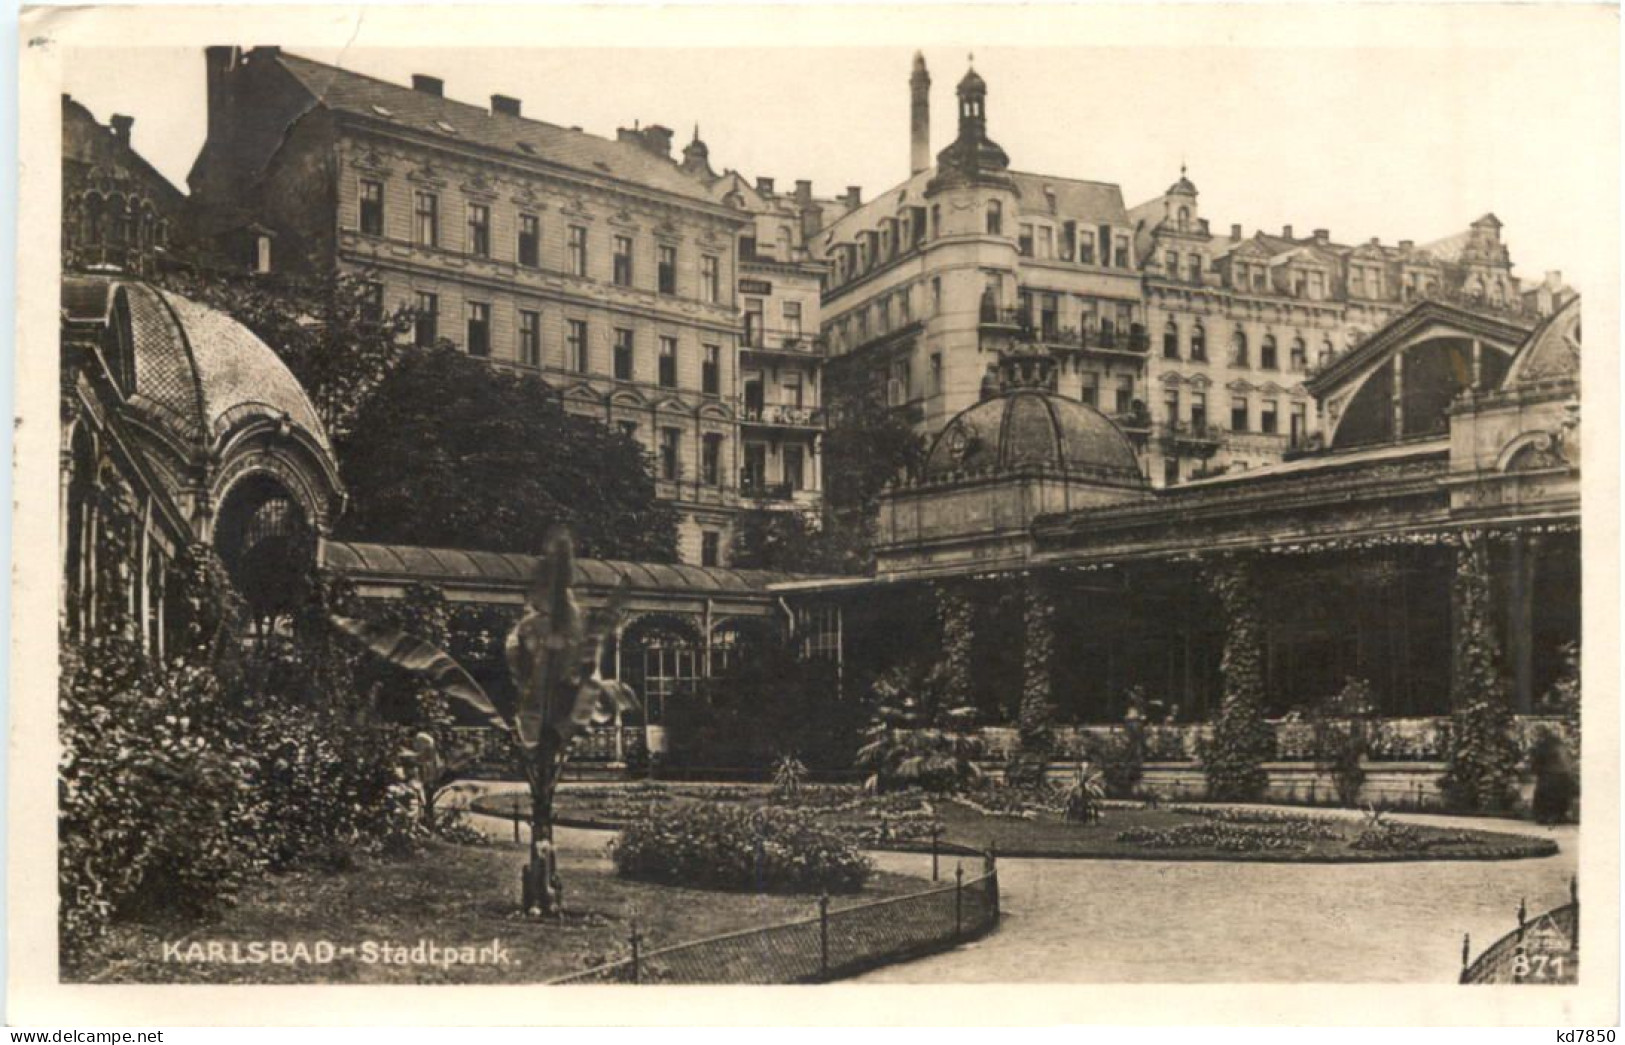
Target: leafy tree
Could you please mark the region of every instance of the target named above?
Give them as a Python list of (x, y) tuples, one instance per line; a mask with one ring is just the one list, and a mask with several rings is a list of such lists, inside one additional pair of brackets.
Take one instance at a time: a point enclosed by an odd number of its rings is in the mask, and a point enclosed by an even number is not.
[(1268, 775), (1262, 764), (1274, 753), (1274, 734), (1263, 713), (1264, 693), (1263, 624), (1254, 572), (1247, 563), (1227, 561), (1208, 570), (1207, 583), (1222, 605), (1227, 626), (1221, 662), (1224, 692), (1211, 740), (1206, 744), (1201, 756), (1210, 798), (1227, 801), (1254, 801), (1262, 796), (1268, 784)]
[(543, 547), (550, 526), (565, 525), (580, 536), (580, 551), (588, 556), (669, 562), (676, 556), (676, 514), (658, 500), (645, 453), (634, 439), (595, 420), (568, 414), (553, 391), (536, 376), (503, 373), (446, 345), (406, 356), (376, 390), (358, 416), (353, 433), (338, 446), (342, 475), (352, 497), (352, 506), (339, 523), (339, 536), (350, 539), (524, 553)]
[(830, 415), (829, 428), (823, 438), (823, 463), (825, 514), (822, 543), (824, 556), (842, 573), (863, 573), (872, 562), (881, 493), (897, 478), (915, 473), (923, 461), (926, 447), (907, 411), (889, 406), (884, 399), (884, 385), (870, 368), (835, 365), (827, 369), (824, 388)]
[(413, 312), (404, 306), (392, 312), (381, 312), (366, 274), (329, 274), (301, 277), (246, 275), (179, 270), (164, 274), (159, 281), (169, 289), (233, 316), (275, 351), (305, 389), (334, 442), (343, 442), (353, 431), (358, 417), (382, 382), (412, 349), (402, 341), (413, 325)]

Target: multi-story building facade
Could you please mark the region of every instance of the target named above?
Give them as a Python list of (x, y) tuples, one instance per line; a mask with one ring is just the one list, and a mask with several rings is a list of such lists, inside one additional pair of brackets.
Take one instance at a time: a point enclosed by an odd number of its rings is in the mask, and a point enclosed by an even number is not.
[(1550, 274), (1546, 294), (1521, 293), (1496, 217), (1486, 214), (1462, 234), (1425, 246), (1335, 243), (1325, 229), (1299, 238), (1288, 225), (1280, 234), (1214, 236), (1200, 211), (1197, 187), (1183, 174), (1165, 193), (1129, 210), (1117, 185), (1010, 170), (1009, 157), (987, 136), (986, 83), (972, 70), (958, 85), (959, 133), (931, 166), (927, 139), (929, 75), (917, 54), (910, 80), (911, 176), (866, 205), (855, 189), (813, 242), (831, 268), (824, 299), (825, 329), (835, 366), (865, 366), (895, 405), (912, 405), (921, 431), (931, 433), (980, 396), (982, 383), (1003, 353), (1041, 348), (1055, 357), (1056, 390), (1111, 415), (1137, 446), (1143, 469), (1155, 485), (1274, 462), (1315, 439), (1323, 423), (1303, 380), (1422, 297), (1438, 298), (1527, 324), (1565, 299), (1560, 276)]
[(911, 80), (912, 148), (915, 170), (907, 181), (865, 204), (849, 189), (847, 210), (817, 235), (816, 246), (832, 268), (824, 298), (825, 328), (835, 365), (864, 367), (885, 383), (889, 403), (912, 406), (922, 431), (932, 431), (979, 398), (1001, 353), (1024, 341), (1045, 344), (1057, 358), (1056, 379), (1061, 394), (1093, 404), (1131, 426), (1143, 426), (1146, 341), (1132, 225), (1117, 186), (1013, 171), (1003, 150), (987, 137), (986, 85), (973, 70), (958, 84), (958, 136), (930, 166), (920, 166), (929, 155), (924, 93), (930, 85), (919, 57)]
[(63, 261), (65, 269), (110, 265), (128, 273), (151, 273), (184, 236), (185, 196), (132, 147), (133, 116), (113, 114), (106, 125), (99, 123), (86, 107), (66, 94), (62, 95), (62, 141)]
[(1421, 247), (1408, 240), (1390, 247), (1374, 239), (1357, 247), (1334, 242), (1325, 228), (1299, 237), (1289, 225), (1277, 236), (1260, 232), (1245, 238), (1239, 225), (1216, 237), (1200, 213), (1198, 189), (1184, 172), (1164, 194), (1132, 209), (1142, 273), (1147, 330), (1153, 345), (1148, 370), (1154, 436), (1146, 445), (1145, 471), (1161, 486), (1198, 476), (1272, 463), (1319, 440), (1324, 421), (1305, 386), (1306, 377), (1339, 357), (1422, 298), (1444, 300), (1531, 326), (1536, 312), (1523, 301), (1496, 218), (1486, 214), (1462, 234)]
[(693, 147), (700, 142), (697, 138), (685, 151), (685, 166), (708, 183), (713, 198), (753, 219), (740, 233), (737, 257), (737, 294), (743, 316), (739, 343), (740, 493), (745, 504), (763, 509), (816, 509), (822, 498), (821, 436), (825, 423), (821, 392), (826, 343), (821, 332), (821, 295), (825, 266), (810, 256), (805, 233), (822, 222), (822, 206), (812, 198), (811, 182), (799, 180), (793, 193), (777, 192), (773, 179), (758, 177), (753, 184), (735, 171), (713, 176), (703, 156)]
[(668, 156), (670, 132), (655, 126), (610, 140), (523, 117), (519, 99), (493, 95), (489, 108), (450, 100), (438, 78), (417, 75), (409, 89), (265, 47), (250, 50), (208, 49), (209, 138), (189, 177), (206, 234), (265, 271), (329, 269), (365, 274), (382, 309), (406, 305), (418, 309), (417, 341), (447, 340), (501, 368), (538, 373), (559, 389), (567, 409), (599, 418), (638, 439), (651, 453), (660, 496), (679, 507), (682, 560), (707, 565), (726, 564), (742, 466), (737, 245), (753, 218), (712, 198), (710, 190)]

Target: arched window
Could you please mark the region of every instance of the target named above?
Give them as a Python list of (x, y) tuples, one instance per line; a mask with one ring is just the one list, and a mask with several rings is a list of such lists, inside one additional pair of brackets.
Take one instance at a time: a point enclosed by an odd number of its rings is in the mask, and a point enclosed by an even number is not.
[(1249, 366), (1249, 347), (1247, 334), (1238, 327), (1232, 336), (1230, 361), (1232, 365), (1243, 366)]
[(1179, 229), (1184, 230), (1188, 228), (1190, 217), (1190, 212), (1189, 208), (1185, 206), (1181, 206), (1177, 213), (1177, 225)]
[(1163, 341), (1163, 354), (1166, 359), (1179, 359), (1179, 336), (1178, 327), (1175, 321), (1170, 319), (1166, 326)]
[(986, 216), (986, 232), (990, 235), (1002, 235), (1002, 202), (996, 199), (991, 199), (987, 201)]
[(1278, 358), (1277, 341), (1273, 334), (1266, 333), (1261, 341), (1260, 364), (1263, 369), (1278, 369)]
[(1332, 342), (1329, 336), (1324, 338), (1320, 347), (1318, 361), (1319, 365), (1323, 366), (1330, 362), (1334, 353)]
[(1191, 339), (1190, 359), (1205, 362), (1207, 358), (1205, 336), (1205, 330), (1201, 322), (1197, 321), (1193, 327)]
[(1290, 353), (1290, 365), (1292, 370), (1301, 371), (1307, 367), (1307, 352), (1305, 340), (1300, 336), (1295, 336), (1291, 344)]

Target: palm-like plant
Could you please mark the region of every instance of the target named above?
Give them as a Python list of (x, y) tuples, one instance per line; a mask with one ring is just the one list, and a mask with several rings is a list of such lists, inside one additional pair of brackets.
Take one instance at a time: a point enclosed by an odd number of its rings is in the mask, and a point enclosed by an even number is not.
[(433, 645), (388, 626), (352, 618), (334, 617), (336, 624), (381, 657), (422, 677), (511, 736), (524, 766), (532, 803), (530, 859), (522, 878), (522, 907), (534, 916), (559, 914), (562, 894), (553, 839), (553, 800), (572, 741), (591, 724), (611, 721), (618, 712), (635, 711), (639, 706), (631, 690), (622, 683), (603, 680), (599, 674), (602, 648), (621, 611), (624, 595), (618, 591), (603, 610), (584, 614), (572, 595), (573, 544), (566, 530), (557, 527), (549, 535), (541, 569), (527, 596), (526, 611), (507, 636), (504, 654), (517, 696), (498, 705), (453, 658)]
[(1106, 794), (1105, 779), (1103, 773), (1088, 762), (1079, 762), (1074, 777), (1064, 795), (1064, 818), (1070, 822), (1088, 823), (1097, 822), (1101, 819), (1103, 804)]

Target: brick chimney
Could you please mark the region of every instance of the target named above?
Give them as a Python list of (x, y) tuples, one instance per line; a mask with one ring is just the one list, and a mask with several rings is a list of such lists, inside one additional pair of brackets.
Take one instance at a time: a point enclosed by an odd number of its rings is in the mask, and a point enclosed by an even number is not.
[(1242, 238), (1242, 224), (1236, 223), (1231, 225), (1230, 239), (1234, 242), (1239, 242)]
[(415, 91), (442, 98), (444, 94), (444, 81), (439, 78), (423, 74), (412, 74), (412, 87)]
[(1329, 230), (1322, 228), (1313, 230), (1313, 238), (1316, 243), (1323, 246), (1329, 244)]
[(799, 203), (804, 205), (810, 203), (812, 199), (812, 182), (809, 180), (797, 180), (795, 184), (794, 199)]
[(1286, 239), (1290, 240), (1294, 238), (1292, 225), (1288, 224), (1283, 226), (1281, 235), (1283, 239)]
[(929, 140), (929, 90), (931, 82), (923, 55), (917, 51), (914, 56), (910, 82), (910, 157), (911, 175), (929, 169), (931, 162)]
[(770, 177), (759, 177), (756, 180), (756, 190), (761, 196), (772, 197), (775, 193), (774, 179)]
[(1405, 239), (1398, 242), (1398, 246), (1401, 251), (1409, 251), (1413, 249), (1414, 245), (1414, 240)]
[(489, 100), (492, 114), (501, 114), (516, 117), (521, 117), (522, 103), (520, 99), (500, 94), (493, 94)]
[(862, 191), (860, 186), (848, 186), (844, 195), (843, 200), (848, 210), (854, 210), (860, 207), (862, 203)]
[(115, 114), (110, 117), (109, 122), (114, 138), (126, 147), (131, 145), (131, 133), (135, 117), (121, 114)]

